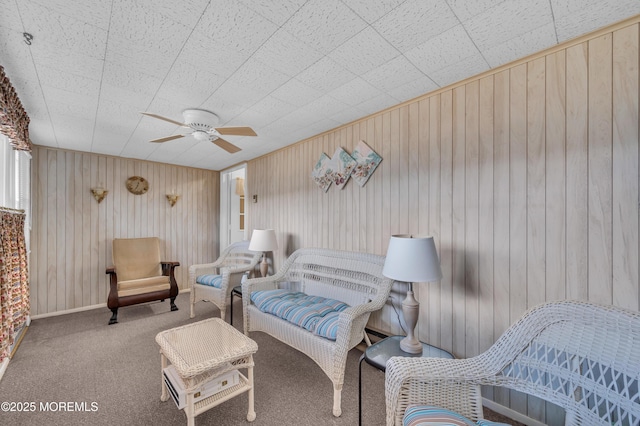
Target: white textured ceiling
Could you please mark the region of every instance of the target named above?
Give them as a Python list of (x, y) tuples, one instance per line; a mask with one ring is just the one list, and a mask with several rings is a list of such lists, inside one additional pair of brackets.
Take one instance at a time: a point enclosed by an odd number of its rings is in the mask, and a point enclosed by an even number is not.
[[(640, 13), (640, 0), (162, 0), (0, 0), (0, 61), (31, 118), (30, 135), (36, 145), (98, 153), (217, 170), (253, 158), (468, 77)], [(191, 136), (160, 144), (148, 143), (152, 139), (184, 132), (183, 128), (139, 114), (147, 110), (182, 122), (182, 109), (203, 108), (220, 115), (220, 126), (251, 126), (259, 137), (225, 136), (243, 151), (232, 155), (209, 142), (198, 142)], [(30, 46), (25, 43), (24, 31), (34, 36)]]

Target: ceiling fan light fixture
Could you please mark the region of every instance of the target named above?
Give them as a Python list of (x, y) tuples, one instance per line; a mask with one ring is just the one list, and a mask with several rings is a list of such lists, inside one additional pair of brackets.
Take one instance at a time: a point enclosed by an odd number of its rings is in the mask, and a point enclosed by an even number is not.
[(187, 109), (183, 111), (183, 116), (186, 124), (196, 130), (202, 130), (206, 131), (218, 125), (219, 121), (219, 117), (215, 114), (211, 112), (205, 110), (195, 109)]
[(178, 126), (191, 128), (192, 132), (187, 135), (174, 135), (149, 141), (159, 143), (169, 141), (186, 136), (191, 135), (199, 142), (212, 142), (219, 147), (231, 154), (241, 151), (241, 148), (223, 139), (220, 135), (251, 136), (256, 136), (255, 131), (249, 127), (223, 127), (217, 128), (219, 121), (219, 117), (215, 114), (206, 110), (196, 109), (187, 109), (183, 111), (184, 122), (180, 122), (154, 113), (144, 112), (141, 114), (154, 118), (166, 121)]
[(195, 130), (192, 134), (192, 135), (197, 141), (202, 142), (209, 141), (210, 139), (210, 135), (205, 131), (199, 130)]

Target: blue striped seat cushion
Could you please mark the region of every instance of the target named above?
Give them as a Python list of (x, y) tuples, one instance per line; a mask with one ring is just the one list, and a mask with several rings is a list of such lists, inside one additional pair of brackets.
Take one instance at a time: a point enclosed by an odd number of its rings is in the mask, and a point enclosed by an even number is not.
[(497, 423), (482, 419), (474, 422), (455, 412), (443, 408), (423, 405), (411, 405), (406, 408), (403, 420), (403, 426), (417, 426), (440, 425), (463, 426), (509, 426), (504, 423)]
[(311, 296), (304, 293), (281, 289), (275, 290), (265, 290), (253, 292), (250, 297), (253, 303), (263, 312), (275, 315), (291, 323), (304, 328), (317, 335), (333, 340), (337, 337), (339, 313), (350, 306), (337, 300), (316, 296)]
[(221, 288), (222, 282), (222, 276), (220, 275), (206, 274), (208, 275), (200, 275), (196, 277), (196, 283), (213, 287), (220, 288)]

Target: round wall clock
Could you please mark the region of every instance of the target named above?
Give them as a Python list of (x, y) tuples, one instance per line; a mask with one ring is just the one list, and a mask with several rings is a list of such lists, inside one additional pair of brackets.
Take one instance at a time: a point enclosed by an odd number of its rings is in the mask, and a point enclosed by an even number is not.
[(145, 178), (138, 176), (131, 176), (126, 181), (126, 186), (127, 190), (133, 194), (138, 195), (144, 194), (148, 191), (149, 187), (149, 183)]

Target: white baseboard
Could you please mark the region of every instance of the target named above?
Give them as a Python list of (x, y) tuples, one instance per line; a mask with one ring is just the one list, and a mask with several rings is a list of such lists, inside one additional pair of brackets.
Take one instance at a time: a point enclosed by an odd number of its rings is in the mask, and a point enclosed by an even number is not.
[(545, 424), (504, 406), (486, 398), (482, 398), (483, 405), (491, 410), (496, 412), (509, 418), (529, 426), (546, 426)]
[[(73, 313), (86, 311), (96, 309), (104, 308), (108, 307), (106, 303), (102, 303), (100, 304), (92, 305), (66, 310), (58, 311), (47, 313), (35, 315), (31, 316), (29, 320), (34, 319), (38, 319), (57, 316), (62, 315)], [(180, 293), (190, 293), (191, 289), (187, 288), (188, 289), (180, 289)]]
[(47, 313), (30, 316), (32, 320), (45, 318), (63, 315), (73, 313), (86, 311), (96, 309), (102, 308), (106, 308), (106, 303), (92, 305), (66, 310), (58, 311)]

